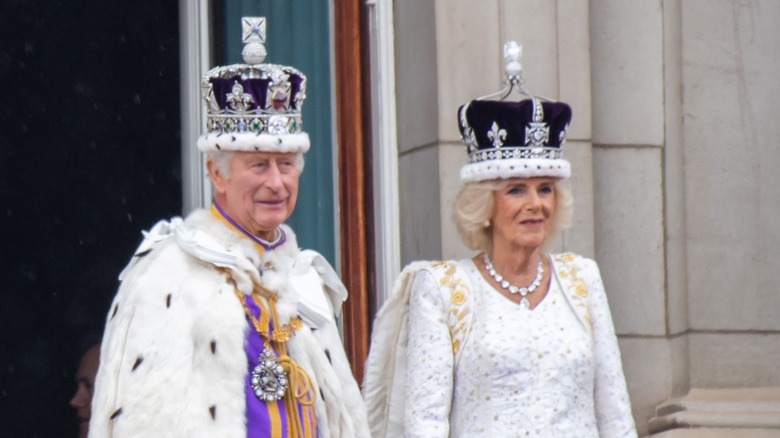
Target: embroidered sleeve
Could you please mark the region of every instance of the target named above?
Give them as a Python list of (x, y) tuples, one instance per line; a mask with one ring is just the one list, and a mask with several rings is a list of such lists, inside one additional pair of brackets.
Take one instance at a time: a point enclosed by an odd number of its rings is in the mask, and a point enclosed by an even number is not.
[(594, 356), (596, 363), (594, 394), (597, 421), (601, 437), (610, 438), (637, 437), (636, 433), (623, 371), (621, 358), (606, 295), (597, 265), (593, 260), (583, 259), (583, 270), (587, 277), (588, 294), (594, 346)]
[(439, 283), (430, 270), (425, 269), (420, 271), (414, 278), (411, 291), (409, 314), (409, 333), (407, 355), (407, 366), (405, 386), (406, 400), (404, 419), (405, 437), (447, 437), (449, 433), (449, 418), (453, 387), (453, 348), (448, 321), (448, 310), (443, 302), (439, 287)]
[(558, 275), (564, 283), (568, 301), (573, 305), (578, 316), (583, 324), (589, 329), (592, 325), (589, 306), (587, 301), (589, 292), (585, 281), (581, 274), (580, 261), (585, 259), (572, 253), (563, 253), (554, 256), (554, 259), (557, 264), (556, 268)]
[(457, 359), (468, 333), (468, 321), (470, 313), (468, 294), (468, 287), (460, 276), (456, 275), (456, 264), (452, 262), (438, 262), (432, 265), (434, 277), (438, 279), (439, 291), (443, 305), (447, 308), (447, 318), (452, 347), (452, 353), (455, 357), (455, 365), (457, 365)]

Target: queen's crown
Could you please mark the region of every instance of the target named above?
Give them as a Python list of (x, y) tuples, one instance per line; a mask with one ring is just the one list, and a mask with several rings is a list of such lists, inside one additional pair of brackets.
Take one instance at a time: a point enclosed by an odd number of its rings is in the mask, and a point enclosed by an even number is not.
[[(566, 132), (572, 117), (572, 110), (568, 104), (530, 95), (523, 87), (522, 68), (520, 64), (521, 47), (516, 42), (508, 42), (504, 48), (506, 80), (507, 87), (497, 93), (475, 99), (461, 106), (458, 111), (458, 122), (463, 141), (466, 145), (469, 161), (461, 170), (461, 180), (466, 181), (476, 181), (502, 178), (548, 176), (566, 179), (570, 173), (570, 164), (561, 157), (566, 137)], [(506, 100), (513, 90), (517, 90), (524, 98), (518, 101)]]

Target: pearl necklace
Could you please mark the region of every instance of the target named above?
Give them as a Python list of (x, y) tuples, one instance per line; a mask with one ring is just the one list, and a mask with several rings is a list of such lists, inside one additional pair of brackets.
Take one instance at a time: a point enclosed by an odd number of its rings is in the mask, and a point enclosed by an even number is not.
[(483, 253), (483, 259), (488, 272), (496, 282), (500, 284), (502, 288), (507, 289), (510, 293), (515, 294), (519, 293), (523, 297), (522, 301), (527, 303), (525, 296), (529, 293), (533, 293), (540, 286), (543, 276), (544, 270), (541, 256), (537, 266), (537, 275), (530, 285), (526, 287), (521, 287), (513, 285), (507, 280), (497, 273), (486, 253)]

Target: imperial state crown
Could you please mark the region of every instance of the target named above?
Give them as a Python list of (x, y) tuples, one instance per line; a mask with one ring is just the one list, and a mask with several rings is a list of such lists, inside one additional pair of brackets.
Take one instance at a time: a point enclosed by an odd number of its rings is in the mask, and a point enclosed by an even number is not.
[(282, 152), (288, 153), (305, 152), (310, 148), (309, 135), (302, 130), (302, 108), (306, 95), (306, 76), (294, 67), (263, 63), (266, 55), (265, 47), (266, 21), (264, 17), (243, 17), (242, 22), (242, 41), (245, 45), (242, 54), (245, 63), (216, 67), (207, 72), (201, 82), (201, 90), (207, 111), (206, 131), (197, 141), (198, 148), (205, 152), (216, 150)]

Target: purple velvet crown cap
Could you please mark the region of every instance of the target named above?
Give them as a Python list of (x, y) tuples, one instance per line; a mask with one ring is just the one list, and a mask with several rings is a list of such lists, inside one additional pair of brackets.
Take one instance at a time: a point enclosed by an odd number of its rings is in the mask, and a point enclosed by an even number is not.
[(302, 108), (306, 95), (306, 76), (293, 67), (264, 63), (266, 52), (264, 47), (266, 22), (264, 17), (242, 17), (242, 40), (246, 46), (242, 52), (245, 63), (212, 68), (201, 80), (201, 90), (207, 113), (206, 132), (198, 138), (197, 144), (199, 149), (204, 152), (221, 150), (255, 152), (305, 153), (310, 147), (309, 136), (302, 129)]
[[(286, 79), (290, 91), (284, 100), (275, 100), (271, 92), (272, 81), (263, 70), (247, 65), (237, 64), (237, 69), (241, 74), (229, 77), (210, 77), (206, 79), (212, 86), (215, 102), (221, 111), (226, 112), (230, 110), (229, 96), (233, 95), (233, 88), (237, 82), (243, 89), (244, 94), (251, 97), (245, 109), (248, 112), (259, 112), (272, 109), (274, 105), (278, 108), (282, 105), (288, 105), (291, 112), (300, 112), (300, 108), (296, 108), (296, 97), (301, 91), (301, 85), (306, 81), (305, 77), (295, 71), (285, 72)], [(280, 71), (284, 67), (279, 66)]]
[(461, 170), (461, 180), (465, 182), (518, 177), (524, 178), (545, 176), (564, 179), (570, 177), (570, 163), (562, 158), (562, 151), (567, 129), (572, 117), (572, 111), (568, 103), (545, 101), (537, 97), (518, 101), (474, 100), (460, 107), (458, 111), (458, 121), (463, 141), (466, 145), (469, 161)]

